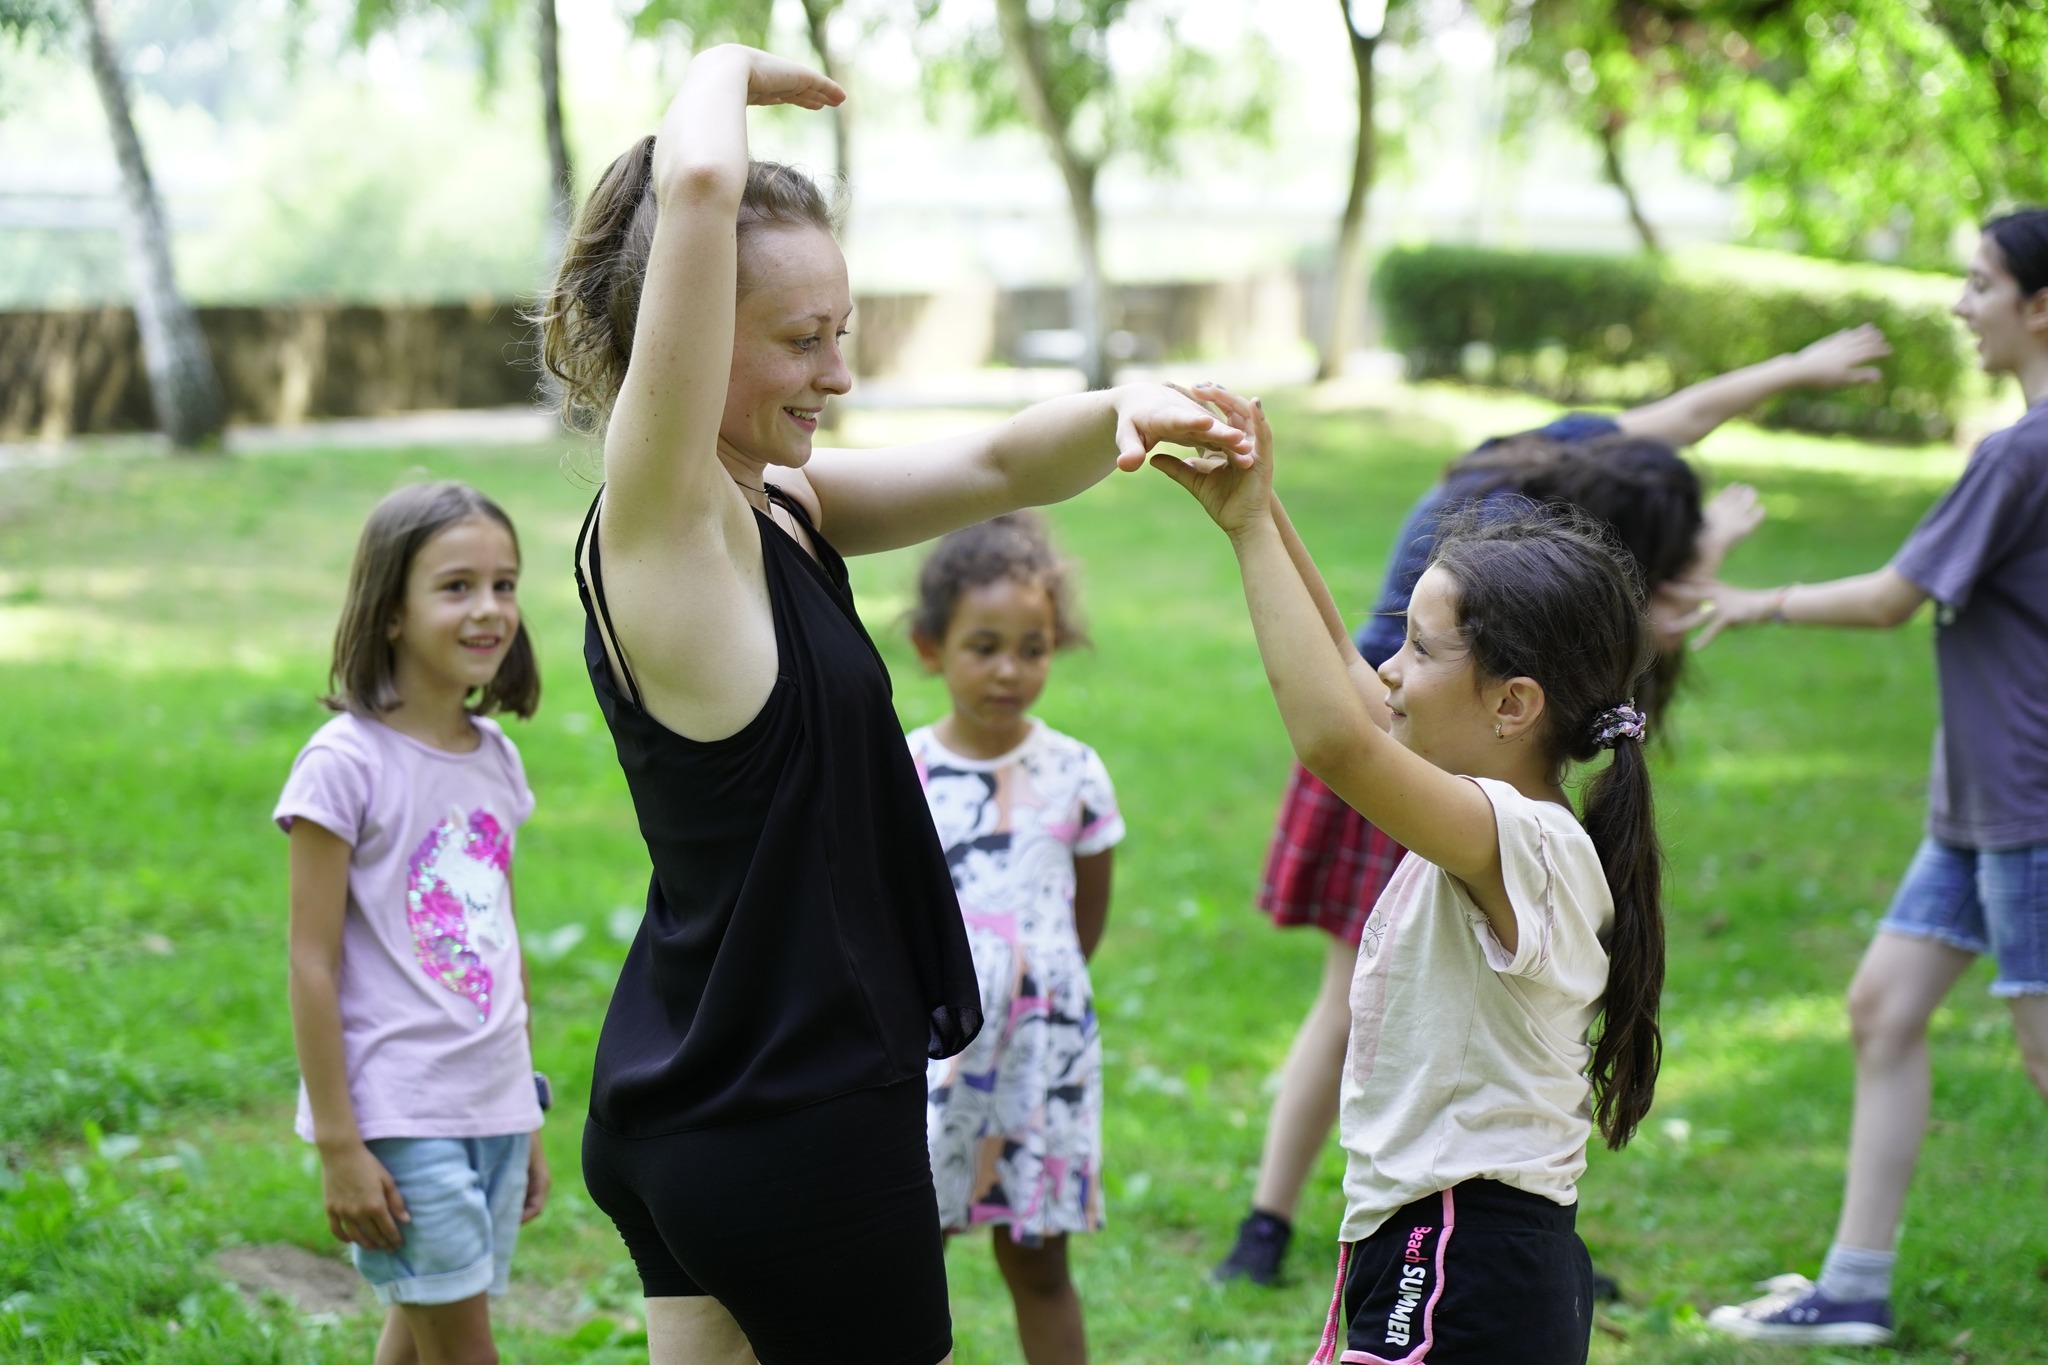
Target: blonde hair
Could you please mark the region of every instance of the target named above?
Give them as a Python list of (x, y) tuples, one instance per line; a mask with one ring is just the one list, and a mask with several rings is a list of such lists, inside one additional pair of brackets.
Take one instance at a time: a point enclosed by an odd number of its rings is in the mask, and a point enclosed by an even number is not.
[[(654, 136), (642, 137), (606, 169), (585, 204), (569, 236), (554, 283), (533, 316), (541, 331), (541, 357), (546, 370), (559, 382), (564, 420), (584, 430), (601, 433), (621, 389), (629, 360), (658, 212), (652, 173)], [(838, 229), (831, 205), (816, 183), (801, 171), (779, 163), (751, 159), (736, 224), (738, 232), (763, 223), (815, 227), (832, 234)]]

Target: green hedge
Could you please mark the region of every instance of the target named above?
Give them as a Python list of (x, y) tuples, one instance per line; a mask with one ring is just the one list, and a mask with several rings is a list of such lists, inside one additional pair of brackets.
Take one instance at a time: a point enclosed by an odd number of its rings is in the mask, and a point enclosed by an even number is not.
[(1704, 248), (1665, 258), (1526, 253), (1453, 246), (1393, 249), (1380, 260), (1374, 283), (1391, 345), (1406, 354), (1412, 378), (1462, 377), (1531, 389), (1564, 402), (1633, 403), (1803, 346), (1840, 328), (1872, 321), (1884, 331), (1893, 349), (1880, 383), (1827, 393), (1788, 393), (1764, 405), (1755, 416), (1765, 424), (1906, 440), (1947, 437), (1953, 430), (1977, 373), (1962, 330), (1948, 312), (1961, 281), (1880, 267), (1848, 266), (1741, 248)]

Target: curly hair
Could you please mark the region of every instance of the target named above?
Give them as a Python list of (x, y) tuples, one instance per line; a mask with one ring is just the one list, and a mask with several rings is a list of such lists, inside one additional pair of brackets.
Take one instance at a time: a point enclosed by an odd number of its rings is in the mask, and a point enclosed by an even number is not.
[(1075, 605), (1071, 566), (1055, 550), (1043, 518), (1034, 512), (1022, 511), (1002, 515), (944, 536), (921, 566), (909, 625), (913, 638), (943, 641), (962, 593), (1006, 579), (1043, 586), (1053, 605), (1055, 650), (1090, 644)]

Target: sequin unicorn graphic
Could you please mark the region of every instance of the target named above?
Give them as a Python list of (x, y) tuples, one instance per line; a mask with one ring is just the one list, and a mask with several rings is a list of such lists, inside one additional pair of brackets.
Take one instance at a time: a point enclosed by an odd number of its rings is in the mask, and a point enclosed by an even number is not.
[(481, 1022), (489, 1019), (494, 978), (476, 948), (500, 949), (509, 942), (501, 910), (506, 891), (511, 842), (493, 815), (480, 807), (466, 818), (455, 808), (429, 833), (409, 859), (408, 919), (419, 964), (430, 978), (475, 1006)]

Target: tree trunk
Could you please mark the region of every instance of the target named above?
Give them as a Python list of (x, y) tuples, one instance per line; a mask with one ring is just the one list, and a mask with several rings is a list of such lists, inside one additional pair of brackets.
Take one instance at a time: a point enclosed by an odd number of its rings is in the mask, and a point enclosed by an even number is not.
[(544, 126), (550, 165), (550, 209), (551, 227), (549, 245), (550, 266), (559, 262), (573, 218), (575, 201), (573, 171), (566, 140), (560, 87), (559, 32), (555, 0), (537, 0), (537, 34)]
[(177, 448), (185, 449), (216, 440), (225, 426), (225, 408), (220, 384), (196, 318), (176, 286), (164, 216), (133, 121), (124, 78), (113, 43), (110, 0), (76, 0), (87, 29), (90, 60), (122, 176), (123, 233), (134, 289), (134, 311), (158, 422)]
[(1072, 292), (1071, 323), (1085, 341), (1081, 363), (1089, 390), (1109, 388), (1112, 381), (1112, 361), (1105, 351), (1107, 289), (1100, 260), (1099, 215), (1093, 196), (1094, 168), (1086, 167), (1086, 190), (1077, 192), (1070, 189), (1075, 226), (1080, 273)]
[(1606, 177), (1623, 195), (1627, 212), (1645, 250), (1651, 253), (1660, 253), (1662, 249), (1654, 229), (1644, 214), (1634, 189), (1626, 174), (1620, 153), (1619, 136), (1625, 120), (1618, 112), (1610, 110), (1600, 116), (1597, 127)]
[(1373, 63), (1380, 34), (1364, 35), (1355, 27), (1348, 0), (1337, 0), (1344, 14), (1355, 69), (1357, 133), (1349, 193), (1340, 222), (1335, 249), (1329, 319), (1318, 355), (1317, 381), (1340, 377), (1355, 340), (1355, 325), (1362, 306), (1363, 263), (1360, 259), (1367, 201), (1374, 174), (1376, 146)]
[[(829, 43), (828, 21), (841, 0), (802, 0), (810, 40), (823, 74), (843, 86), (845, 82), (843, 71)], [(835, 171), (843, 194), (850, 191), (850, 139), (851, 135), (849, 105), (843, 104), (830, 110), (834, 137)]]
[(1081, 157), (1071, 143), (1068, 114), (1054, 106), (1048, 67), (1041, 36), (1028, 11), (1028, 0), (996, 0), (1002, 38), (1017, 72), (1020, 96), (1028, 114), (1047, 139), (1067, 189), (1076, 235), (1079, 274), (1074, 290), (1073, 325), (1083, 338), (1082, 366), (1089, 389), (1107, 388), (1111, 378), (1104, 348), (1105, 292), (1099, 246), (1099, 216), (1094, 196), (1098, 165)]

